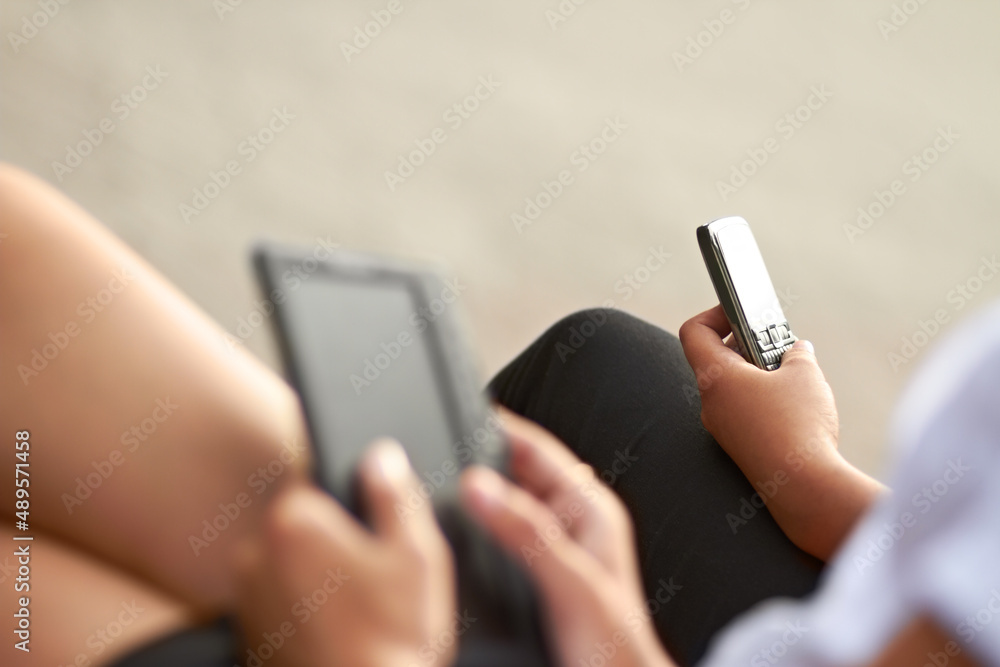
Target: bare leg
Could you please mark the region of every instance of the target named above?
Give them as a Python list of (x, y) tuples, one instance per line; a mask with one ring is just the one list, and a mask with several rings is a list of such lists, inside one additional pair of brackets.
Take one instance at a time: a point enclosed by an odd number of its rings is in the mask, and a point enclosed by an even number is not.
[[(71, 547), (66, 553), (83, 552), (156, 587), (188, 607), (206, 614), (230, 605), (233, 589), (231, 561), (239, 546), (256, 534), (261, 513), (269, 498), (283, 485), (304, 482), (306, 432), (295, 396), (281, 379), (241, 349), (231, 350), (219, 328), (145, 262), (70, 201), (41, 182), (10, 167), (0, 166), (0, 239), (0, 433), (11, 444), (16, 430), (30, 430), (31, 530), (50, 535)], [(14, 462), (12, 444), (0, 457), (0, 515), (13, 520)], [(228, 522), (218, 516), (236, 507), (241, 514)], [(216, 537), (203, 521), (220, 527)], [(59, 572), (35, 572), (39, 579)], [(281, 443), (295, 443), (289, 452)]]
[[(138, 580), (35, 529), (31, 552), (30, 654), (14, 648), (15, 639), (8, 621), (3, 624), (4, 641), (0, 645), (0, 665), (66, 665), (89, 664), (79, 659), (82, 655), (92, 666), (107, 664), (157, 638), (190, 625), (195, 621), (188, 607), (146, 583)], [(17, 575), (17, 560), (5, 546), (0, 557), (0, 586), (5, 591), (0, 597), (0, 612), (4, 619), (12, 619), (18, 608), (12, 593)], [(9, 523), (0, 526), (0, 544), (11, 545), (15, 530)]]

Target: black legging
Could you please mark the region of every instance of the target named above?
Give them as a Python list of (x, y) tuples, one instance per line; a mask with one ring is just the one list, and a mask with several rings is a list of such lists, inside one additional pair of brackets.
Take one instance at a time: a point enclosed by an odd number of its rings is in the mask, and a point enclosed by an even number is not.
[(802, 596), (814, 590), (822, 564), (792, 544), (767, 511), (748, 480), (702, 425), (696, 381), (676, 336), (616, 309), (595, 309), (572, 314), (553, 325), (493, 379), (488, 387), (499, 403), (547, 428), (575, 451), (621, 496), (633, 517), (647, 603), (662, 641), (680, 665), (692, 665), (703, 655), (712, 636), (736, 616), (767, 597)]
[[(737, 615), (762, 600), (776, 596), (802, 596), (814, 589), (822, 564), (793, 545), (781, 531), (739, 469), (702, 426), (696, 381), (676, 336), (618, 310), (596, 309), (575, 313), (556, 323), (493, 379), (488, 388), (500, 403), (547, 428), (571, 447), (622, 497), (634, 520), (648, 609), (664, 644), (682, 667), (694, 664), (701, 657), (713, 635)], [(230, 622), (223, 620), (213, 627), (179, 633), (140, 651), (119, 663), (119, 667), (150, 667), (161, 665), (238, 665)]]

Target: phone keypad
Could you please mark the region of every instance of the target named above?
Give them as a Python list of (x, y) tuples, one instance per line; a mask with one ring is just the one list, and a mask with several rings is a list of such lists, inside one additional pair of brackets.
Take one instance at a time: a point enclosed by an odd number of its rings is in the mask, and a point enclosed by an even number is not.
[(795, 340), (786, 322), (785, 324), (772, 324), (767, 327), (756, 332), (757, 339), (761, 346), (762, 351), (786, 345)]
[(768, 370), (775, 370), (780, 364), (780, 360), (783, 354), (797, 339), (791, 331), (787, 322), (779, 324), (771, 324), (754, 332), (758, 343), (758, 348)]

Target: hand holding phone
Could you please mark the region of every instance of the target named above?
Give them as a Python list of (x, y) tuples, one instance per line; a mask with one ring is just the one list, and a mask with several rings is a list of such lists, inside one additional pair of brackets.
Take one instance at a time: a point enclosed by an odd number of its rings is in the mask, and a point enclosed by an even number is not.
[[(785, 534), (803, 550), (821, 559), (827, 559), (840, 544), (861, 512), (865, 510), (881, 489), (879, 484), (848, 464), (837, 451), (839, 427), (834, 396), (809, 346), (792, 346), (797, 340), (783, 312), (747, 222), (738, 216), (717, 220), (697, 228), (699, 244), (721, 304), (693, 317), (682, 326), (679, 335), (700, 390), (702, 420), (706, 428), (754, 485)], [(743, 357), (761, 369), (772, 371), (781, 366), (780, 373), (764, 373), (742, 362), (723, 339), (731, 331)], [(731, 523), (736, 531), (742, 518)]]

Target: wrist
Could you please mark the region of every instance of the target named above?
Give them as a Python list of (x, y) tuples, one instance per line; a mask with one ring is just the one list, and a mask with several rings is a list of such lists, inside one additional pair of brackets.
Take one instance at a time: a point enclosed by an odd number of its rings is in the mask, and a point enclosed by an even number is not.
[(837, 550), (885, 487), (880, 483), (853, 466), (833, 448), (812, 459), (808, 465), (795, 472), (790, 483), (792, 487), (779, 508), (773, 508), (772, 512), (785, 533), (800, 548), (822, 560), (828, 560)]

